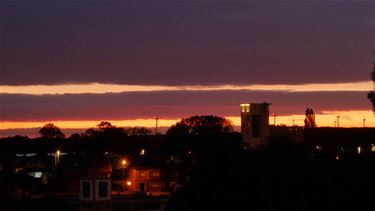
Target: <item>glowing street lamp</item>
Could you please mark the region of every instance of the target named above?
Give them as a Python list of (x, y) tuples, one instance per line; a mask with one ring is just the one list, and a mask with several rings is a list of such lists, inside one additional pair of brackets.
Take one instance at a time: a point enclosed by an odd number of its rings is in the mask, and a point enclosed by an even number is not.
[(145, 155), (145, 149), (141, 149), (140, 154), (141, 155)]
[(60, 150), (57, 150), (55, 154), (55, 164), (57, 167), (58, 162), (59, 164), (60, 154)]

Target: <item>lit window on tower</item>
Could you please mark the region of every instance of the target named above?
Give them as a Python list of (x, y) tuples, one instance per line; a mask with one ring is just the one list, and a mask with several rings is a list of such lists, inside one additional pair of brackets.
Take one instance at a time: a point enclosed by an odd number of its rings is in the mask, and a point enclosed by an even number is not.
[(241, 111), (244, 112), (250, 112), (250, 104), (240, 104), (241, 108)]

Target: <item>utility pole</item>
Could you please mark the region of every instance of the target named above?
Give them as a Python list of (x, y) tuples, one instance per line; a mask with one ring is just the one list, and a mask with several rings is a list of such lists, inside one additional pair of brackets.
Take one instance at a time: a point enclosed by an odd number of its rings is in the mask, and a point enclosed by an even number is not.
[(272, 115), (274, 118), (274, 126), (276, 126), (276, 115), (277, 117), (276, 113), (273, 113)]
[(340, 116), (337, 116), (337, 128), (339, 128), (339, 120)]
[(364, 117), (363, 122), (363, 129), (365, 127), (365, 123), (366, 119)]
[(295, 119), (292, 119), (292, 126), (296, 125), (295, 124)]
[(156, 118), (156, 124), (155, 131), (155, 135), (159, 134), (158, 133), (158, 119), (160, 118), (156, 117), (155, 120)]

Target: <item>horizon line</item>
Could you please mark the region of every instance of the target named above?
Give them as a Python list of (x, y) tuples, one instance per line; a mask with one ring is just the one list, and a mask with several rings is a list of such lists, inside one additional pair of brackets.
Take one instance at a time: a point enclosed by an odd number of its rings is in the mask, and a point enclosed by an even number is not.
[[(48, 120), (26, 121), (0, 121), (0, 130), (39, 128), (48, 123), (52, 123), (61, 128), (71, 129), (84, 128), (93, 128), (102, 121), (108, 121), (113, 125), (119, 127), (142, 127), (155, 128), (156, 118), (139, 118), (137, 119), (128, 119), (112, 120), (108, 119), (98, 120)], [(322, 111), (315, 114), (317, 123), (319, 127), (332, 126), (338, 114), (340, 117), (340, 127), (362, 127), (364, 118), (366, 127), (375, 127), (375, 116), (372, 110), (350, 110), (348, 111)], [(276, 118), (277, 125), (284, 124), (287, 126), (292, 125), (293, 121), (296, 125), (303, 126), (304, 122), (305, 114), (291, 114), (289, 115), (278, 115)], [(158, 127), (170, 127), (184, 117), (177, 118), (159, 117), (158, 120)], [(228, 115), (230, 116), (222, 116), (232, 122), (233, 126), (241, 126), (240, 116)], [(269, 122), (273, 124), (274, 118), (270, 113)]]

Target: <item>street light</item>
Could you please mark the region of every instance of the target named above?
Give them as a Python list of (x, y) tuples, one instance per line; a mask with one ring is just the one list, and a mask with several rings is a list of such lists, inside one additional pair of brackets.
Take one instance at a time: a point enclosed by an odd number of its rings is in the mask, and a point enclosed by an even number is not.
[(60, 156), (60, 150), (57, 150), (55, 154), (55, 164), (57, 167), (58, 162), (59, 164)]
[(146, 152), (145, 149), (141, 149), (140, 154), (141, 156), (146, 154), (144, 153)]

